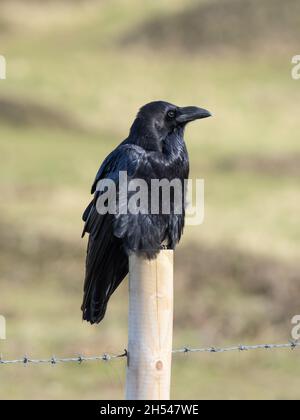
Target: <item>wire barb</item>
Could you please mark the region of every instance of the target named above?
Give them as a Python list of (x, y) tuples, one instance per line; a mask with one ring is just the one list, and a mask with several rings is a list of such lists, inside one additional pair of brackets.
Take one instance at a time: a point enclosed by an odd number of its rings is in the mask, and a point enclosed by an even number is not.
[[(49, 364), (53, 366), (58, 364), (67, 363), (77, 363), (80, 365), (84, 362), (100, 361), (109, 362), (115, 359), (126, 358), (128, 357), (128, 353), (126, 348), (123, 353), (112, 355), (105, 353), (104, 355), (87, 357), (82, 355), (72, 358), (58, 358), (54, 355), (49, 359), (32, 359), (26, 355), (21, 359), (9, 360), (5, 360), (1, 354), (0, 356), (0, 365), (22, 364), (27, 367), (30, 364)], [(216, 347), (200, 348), (183, 347), (172, 351), (173, 354), (181, 353), (185, 354), (196, 353), (209, 353), (217, 354), (231, 352), (242, 352), (258, 350), (273, 350), (286, 349), (295, 350), (300, 347), (300, 342), (296, 341), (292, 341), (285, 344), (264, 344), (245, 346), (247, 345), (242, 345), (220, 348)]]

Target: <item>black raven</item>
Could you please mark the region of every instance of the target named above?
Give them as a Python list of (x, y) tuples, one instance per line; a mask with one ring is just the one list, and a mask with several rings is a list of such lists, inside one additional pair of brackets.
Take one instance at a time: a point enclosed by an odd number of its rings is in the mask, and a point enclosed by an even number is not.
[(143, 106), (140, 110), (131, 128), (129, 136), (105, 159), (98, 172), (91, 191), (94, 197), (82, 216), (85, 223), (83, 234), (89, 233), (84, 290), (84, 297), (82, 307), (83, 319), (93, 324), (101, 321), (105, 314), (108, 301), (110, 297), (128, 273), (128, 256), (134, 252), (145, 256), (150, 259), (156, 256), (164, 244), (170, 249), (174, 249), (181, 237), (184, 226), (185, 213), (175, 214), (173, 201), (174, 195), (170, 195), (171, 205), (170, 214), (165, 214), (160, 211), (156, 214), (130, 213), (124, 214), (108, 212), (104, 215), (97, 210), (97, 200), (102, 193), (97, 189), (100, 180), (113, 180), (118, 187), (119, 174), (122, 170), (127, 172), (128, 180), (143, 179), (149, 186), (152, 179), (160, 180), (165, 179), (171, 181), (176, 178), (183, 182), (189, 176), (189, 160), (184, 138), (184, 131), (186, 124), (197, 119), (207, 118), (212, 115), (206, 110), (196, 107), (179, 107), (163, 101), (156, 101)]

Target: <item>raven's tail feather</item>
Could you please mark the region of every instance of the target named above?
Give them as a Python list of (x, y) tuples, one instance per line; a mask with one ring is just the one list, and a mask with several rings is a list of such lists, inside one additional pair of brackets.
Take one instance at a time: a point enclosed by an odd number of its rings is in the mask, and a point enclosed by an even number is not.
[(98, 323), (104, 318), (108, 302), (110, 297), (128, 273), (128, 257), (122, 249), (120, 241), (115, 238), (111, 240), (109, 246), (105, 246), (99, 239), (95, 241), (92, 237), (90, 237), (88, 249), (86, 277), (83, 303), (81, 308), (83, 313), (83, 319), (93, 324)]

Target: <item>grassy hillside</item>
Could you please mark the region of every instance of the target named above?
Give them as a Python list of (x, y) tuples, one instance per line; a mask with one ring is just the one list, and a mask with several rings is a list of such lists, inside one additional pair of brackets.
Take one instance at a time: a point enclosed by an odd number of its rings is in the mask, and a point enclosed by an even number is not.
[[(105, 321), (98, 328), (82, 324), (80, 310), (86, 241), (81, 239), (81, 213), (89, 199), (89, 189), (99, 165), (108, 152), (125, 137), (139, 106), (154, 99), (163, 99), (183, 105), (196, 104), (210, 109), (216, 118), (194, 124), (188, 129), (186, 137), (191, 158), (192, 176), (204, 178), (206, 185), (206, 216), (204, 225), (194, 228), (188, 227), (176, 255), (176, 277), (174, 346), (193, 345), (197, 346), (286, 341), (290, 339), (291, 319), (299, 310), (299, 253), (300, 227), (298, 220), (300, 205), (298, 164), (300, 154), (298, 109), (300, 97), (299, 83), (290, 79), (291, 57), (287, 50), (276, 54), (263, 53), (254, 45), (248, 54), (208, 55), (197, 49), (183, 59), (180, 35), (172, 38), (172, 47), (167, 53), (139, 42), (130, 48), (120, 45), (120, 40), (149, 26), (149, 22), (171, 21), (201, 8), (211, 9), (207, 2), (189, 1), (156, 2), (131, 0), (60, 2), (21, 1), (4, 2), (0, 28), (2, 41), (0, 53), (6, 56), (8, 64), (7, 81), (0, 81), (0, 230), (0, 313), (7, 317), (8, 339), (0, 344), (0, 352), (4, 357), (88, 354), (123, 351), (127, 341), (127, 283), (123, 284), (113, 298)], [(296, 398), (299, 386), (298, 351), (292, 352), (264, 352), (227, 355), (177, 355), (174, 359), (172, 394), (174, 398)], [(121, 360), (108, 363), (77, 366), (1, 367), (0, 398), (117, 398), (123, 395), (125, 363)], [(256, 6), (264, 21), (270, 6)], [(235, 5), (241, 12), (240, 2), (228, 0), (228, 4)], [(224, 44), (231, 44), (231, 39), (225, 35)], [(243, 13), (240, 21), (247, 24)], [(224, 25), (231, 20), (225, 16)]]
[(300, 3), (296, 0), (287, 0), (283, 2), (279, 0), (210, 0), (195, 2), (194, 6), (176, 13), (153, 18), (142, 24), (136, 29), (131, 30), (123, 39), (124, 44), (145, 43), (157, 49), (180, 49), (184, 52), (204, 52), (210, 54), (227, 51), (233, 51), (241, 53), (264, 51), (279, 51), (283, 52), (292, 51), (298, 47), (300, 38)]

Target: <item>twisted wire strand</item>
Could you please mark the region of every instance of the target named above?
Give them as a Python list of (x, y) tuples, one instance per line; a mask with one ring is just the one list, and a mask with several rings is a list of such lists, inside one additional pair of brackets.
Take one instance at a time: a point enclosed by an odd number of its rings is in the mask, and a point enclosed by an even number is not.
[[(27, 356), (25, 356), (19, 359), (9, 360), (4, 360), (1, 355), (0, 361), (0, 365), (10, 365), (17, 364), (28, 365), (47, 364), (54, 365), (68, 363), (76, 363), (81, 364), (87, 362), (99, 361), (108, 362), (116, 359), (127, 358), (127, 350), (124, 350), (124, 352), (119, 354), (105, 354), (97, 356), (90, 356), (90, 357), (79, 355), (75, 357), (61, 358), (54, 356), (44, 359), (33, 359)], [(243, 352), (258, 350), (278, 350), (283, 349), (294, 350), (300, 348), (300, 342), (292, 342), (281, 344), (269, 344), (247, 345), (240, 345), (225, 347), (212, 347), (202, 348), (184, 347), (172, 350), (172, 354), (181, 354), (204, 353), (212, 353)]]

